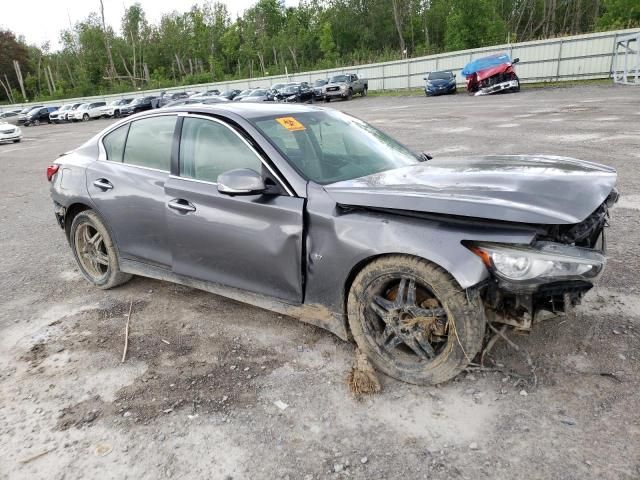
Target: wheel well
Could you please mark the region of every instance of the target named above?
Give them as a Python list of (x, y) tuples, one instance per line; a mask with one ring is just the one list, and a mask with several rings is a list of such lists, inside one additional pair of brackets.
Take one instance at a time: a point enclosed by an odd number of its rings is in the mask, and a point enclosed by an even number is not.
[(88, 205), (80, 203), (75, 203), (68, 207), (65, 214), (64, 221), (64, 229), (68, 239), (71, 225), (75, 217), (81, 212), (90, 209)]
[(392, 256), (396, 254), (390, 253), (384, 253), (382, 254), (374, 255), (366, 258), (362, 260), (353, 266), (347, 277), (345, 281), (343, 292), (343, 306), (345, 317), (347, 312), (347, 304), (349, 292), (355, 278), (361, 270), (373, 261), (386, 256)]

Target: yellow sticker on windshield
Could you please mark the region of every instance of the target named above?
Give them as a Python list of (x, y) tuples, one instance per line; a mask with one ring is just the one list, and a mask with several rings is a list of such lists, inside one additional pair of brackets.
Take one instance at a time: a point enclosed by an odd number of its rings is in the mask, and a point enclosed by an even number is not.
[(282, 117), (280, 118), (276, 118), (276, 121), (285, 128), (290, 131), (301, 131), (306, 130), (305, 126), (299, 122), (299, 121), (292, 117)]

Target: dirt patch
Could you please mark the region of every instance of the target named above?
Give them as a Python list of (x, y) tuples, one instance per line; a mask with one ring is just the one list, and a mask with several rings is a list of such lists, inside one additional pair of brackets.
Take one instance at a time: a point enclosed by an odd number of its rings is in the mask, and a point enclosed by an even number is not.
[(146, 423), (151, 419), (185, 409), (192, 415), (221, 412), (226, 413), (236, 409), (248, 408), (256, 404), (263, 376), (282, 365), (275, 351), (262, 349), (237, 342), (225, 342), (226, 349), (214, 357), (201, 361), (192, 360), (182, 364), (177, 370), (173, 362), (164, 362), (162, 357), (156, 357), (146, 374), (132, 385), (121, 389), (115, 402), (118, 413), (130, 412), (136, 422)]
[[(89, 426), (97, 419), (118, 416), (129, 418), (135, 423), (146, 424), (157, 417), (184, 411), (191, 415), (221, 413), (226, 415), (235, 410), (255, 406), (264, 376), (283, 365), (276, 350), (258, 347), (250, 340), (244, 340), (239, 337), (229, 338), (224, 331), (215, 335), (216, 350), (212, 352), (207, 338), (203, 338), (194, 324), (176, 319), (158, 319), (154, 308), (149, 309), (150, 301), (138, 300), (133, 303), (128, 350), (126, 362), (146, 364), (146, 372), (115, 393), (115, 400), (109, 403), (98, 397), (69, 406), (62, 410), (57, 424), (59, 430)], [(129, 303), (106, 300), (95, 309), (85, 311), (68, 319), (63, 327), (62, 346), (71, 353), (109, 355), (114, 358), (112, 368), (120, 363), (118, 359), (123, 349), (125, 317), (129, 310)], [(214, 296), (211, 301), (197, 305), (194, 310), (203, 313), (217, 301)], [(47, 349), (45, 344), (38, 344), (31, 357), (35, 358)]]
[(40, 342), (32, 346), (27, 353), (24, 354), (20, 359), (29, 363), (31, 368), (36, 368), (46, 359), (48, 355), (48, 351), (46, 343)]
[(98, 398), (94, 398), (62, 409), (59, 415), (56, 428), (62, 431), (67, 430), (73, 427), (78, 428), (89, 426), (100, 417), (105, 409), (105, 404)]
[(94, 310), (101, 318), (106, 319), (121, 317), (127, 314), (131, 305), (132, 312), (138, 312), (145, 309), (144, 308), (148, 305), (149, 301), (137, 299), (132, 301), (125, 301), (109, 298), (99, 303), (98, 308)]

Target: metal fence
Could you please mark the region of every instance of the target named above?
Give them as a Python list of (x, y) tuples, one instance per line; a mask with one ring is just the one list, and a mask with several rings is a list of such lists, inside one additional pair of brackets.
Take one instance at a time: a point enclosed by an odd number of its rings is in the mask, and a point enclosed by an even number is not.
[[(42, 104), (49, 105), (95, 101), (110, 101), (126, 97), (149, 95), (158, 95), (161, 91), (178, 92), (187, 90), (224, 89), (244, 89), (254, 87), (268, 87), (274, 83), (306, 81), (310, 82), (341, 73), (355, 73), (367, 79), (370, 91), (421, 87), (425, 84), (423, 78), (428, 71), (451, 70), (458, 73), (470, 60), (496, 53), (508, 52), (512, 58), (519, 58), (520, 62), (517, 66), (517, 73), (523, 84), (532, 82), (611, 78), (619, 69), (614, 62), (618, 39), (640, 32), (636, 29), (603, 32), (528, 42), (501, 45), (388, 62), (344, 67), (300, 73), (211, 83), (100, 96), (84, 97), (46, 102)], [(0, 111), (19, 107), (23, 105), (0, 106)], [(464, 84), (464, 78), (458, 76), (457, 81)]]

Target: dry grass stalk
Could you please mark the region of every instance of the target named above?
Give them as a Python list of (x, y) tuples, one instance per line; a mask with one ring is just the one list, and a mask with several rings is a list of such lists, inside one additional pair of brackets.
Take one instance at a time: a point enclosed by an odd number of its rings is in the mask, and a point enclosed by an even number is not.
[(360, 349), (356, 348), (355, 362), (353, 367), (348, 376), (348, 384), (351, 391), (358, 400), (363, 396), (380, 392), (381, 386), (376, 373), (365, 354)]

